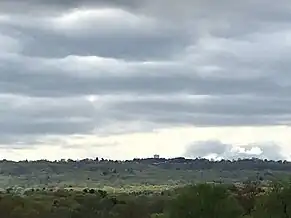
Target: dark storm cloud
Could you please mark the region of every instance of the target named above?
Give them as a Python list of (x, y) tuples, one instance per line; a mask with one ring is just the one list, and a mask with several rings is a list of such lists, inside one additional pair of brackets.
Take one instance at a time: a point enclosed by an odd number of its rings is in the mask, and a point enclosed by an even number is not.
[[(0, 144), (11, 144), (25, 140), (33, 144), (33, 137), (40, 137), (44, 135), (64, 135), (115, 132), (114, 125), (119, 125), (128, 131), (145, 130), (161, 126), (193, 125), (200, 126), (235, 126), (290, 125), (291, 115), (290, 109), (291, 77), (290, 70), (291, 38), (291, 6), (289, 1), (283, 0), (277, 2), (260, 0), (237, 2), (226, 0), (215, 2), (207, 0), (158, 1), (150, 0), (143, 1), (123, 0), (93, 1), (89, 0), (75, 1), (6, 0), (0, 2), (0, 135), (3, 139)], [(97, 100), (92, 102), (87, 101), (84, 96), (97, 95)], [(133, 128), (128, 123), (141, 122)], [(224, 147), (216, 144), (217, 149)]]
[(190, 157), (208, 157), (211, 155), (217, 158), (221, 158), (226, 159), (235, 160), (239, 158), (256, 158), (274, 160), (283, 160), (287, 158), (282, 154), (281, 147), (273, 143), (253, 144), (245, 146), (234, 146), (229, 144), (225, 144), (219, 141), (203, 141), (197, 142), (192, 144), (188, 146), (185, 152), (185, 156)]

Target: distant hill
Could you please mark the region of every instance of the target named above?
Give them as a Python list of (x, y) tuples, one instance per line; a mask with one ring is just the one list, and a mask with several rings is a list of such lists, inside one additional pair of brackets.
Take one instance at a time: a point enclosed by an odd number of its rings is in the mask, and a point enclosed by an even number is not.
[(73, 160), (49, 161), (45, 160), (31, 161), (21, 161), (17, 162), (5, 160), (0, 161), (0, 187), (4, 188), (10, 186), (16, 185), (25, 187), (42, 186), (83, 187), (101, 187), (105, 186), (118, 187), (122, 187), (130, 185), (173, 185), (186, 184), (190, 182), (212, 182), (231, 183), (244, 181), (248, 179), (269, 180), (273, 180), (277, 178), (285, 178), (291, 176), (291, 162), (254, 159), (244, 159), (232, 161), (228, 160), (214, 161), (200, 158), (194, 159), (188, 159), (181, 157), (169, 159), (160, 158), (132, 159), (134, 160), (119, 161), (100, 159), (86, 159), (77, 161)]

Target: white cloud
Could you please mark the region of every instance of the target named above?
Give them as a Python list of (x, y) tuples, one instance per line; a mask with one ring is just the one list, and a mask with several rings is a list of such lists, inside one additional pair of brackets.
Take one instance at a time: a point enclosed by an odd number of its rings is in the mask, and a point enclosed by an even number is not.
[(55, 30), (61, 32), (62, 34), (69, 35), (73, 34), (74, 35), (86, 35), (94, 33), (96, 34), (107, 35), (107, 37), (119, 37), (113, 34), (118, 34), (126, 29), (129, 31), (135, 31), (137, 30), (142, 32), (145, 34), (155, 28), (155, 22), (153, 19), (146, 17), (142, 15), (139, 16), (118, 8), (79, 8), (65, 13), (59, 16), (52, 19), (52, 25)]
[[(28, 147), (12, 149), (1, 147), (1, 158), (13, 159), (17, 160), (26, 158), (33, 159), (45, 158), (51, 160), (65, 158), (75, 158), (75, 159), (100, 157), (118, 159), (131, 159), (137, 157), (151, 157), (155, 154), (159, 154), (163, 157), (175, 157), (185, 155), (185, 151), (187, 157), (198, 157), (199, 153), (189, 153), (189, 145), (191, 145), (191, 149), (199, 149), (204, 148), (206, 152), (210, 147), (205, 147), (212, 141), (218, 142), (212, 148), (217, 149), (222, 148), (218, 157), (223, 158), (256, 157), (276, 159), (282, 157), (290, 160), (290, 147), (288, 147), (288, 143), (291, 139), (288, 135), (290, 131), (290, 127), (267, 127), (255, 128), (257, 127), (243, 128), (239, 127), (235, 128), (224, 127), (198, 128), (189, 127), (185, 128), (157, 129), (153, 132), (125, 133), (117, 135), (108, 135), (104, 136), (92, 135), (75, 135), (63, 137), (59, 136), (44, 138), (38, 140), (45, 142), (40, 146)], [(220, 141), (212, 140), (214, 139), (220, 139)], [(192, 143), (194, 141), (203, 143)], [(224, 149), (226, 144), (228, 149)]]

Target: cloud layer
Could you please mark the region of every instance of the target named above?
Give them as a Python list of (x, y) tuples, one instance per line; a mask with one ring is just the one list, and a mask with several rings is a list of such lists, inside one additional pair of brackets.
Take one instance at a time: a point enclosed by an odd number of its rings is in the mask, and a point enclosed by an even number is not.
[(280, 146), (273, 143), (256, 144), (239, 146), (234, 146), (230, 144), (225, 144), (219, 141), (199, 141), (201, 142), (196, 142), (188, 146), (185, 153), (185, 156), (192, 157), (214, 158), (215, 159), (225, 159), (236, 160), (240, 158), (255, 158), (273, 160), (283, 160), (287, 158), (284, 154), (283, 156)]
[(151, 0), (141, 1), (88, 0), (80, 1), (53, 1), (29, 0), (25, 1), (11, 0), (0, 1), (0, 144), (12, 146), (24, 141), (29, 145), (45, 136), (98, 135), (107, 135), (125, 132), (152, 131), (153, 129), (180, 126), (257, 126), (290, 125), (291, 115), (291, 73), (291, 65), (289, 59), (291, 55), (290, 4), (287, 0), (277, 2), (260, 0), (237, 2), (223, 0), (218, 3), (206, 0), (158, 1)]

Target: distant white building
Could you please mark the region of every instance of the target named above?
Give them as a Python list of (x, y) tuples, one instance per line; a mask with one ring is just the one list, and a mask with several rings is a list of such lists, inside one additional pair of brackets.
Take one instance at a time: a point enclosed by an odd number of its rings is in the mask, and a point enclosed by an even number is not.
[(154, 159), (159, 159), (161, 157), (159, 155), (155, 154), (154, 157)]

